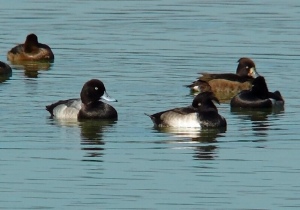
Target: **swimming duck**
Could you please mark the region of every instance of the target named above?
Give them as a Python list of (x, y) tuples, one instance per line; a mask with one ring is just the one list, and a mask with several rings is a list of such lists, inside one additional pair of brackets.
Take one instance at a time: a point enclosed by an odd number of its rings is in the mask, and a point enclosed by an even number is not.
[(50, 105), (46, 106), (46, 110), (50, 112), (51, 116), (60, 119), (107, 119), (116, 120), (118, 116), (117, 111), (113, 107), (106, 103), (98, 100), (102, 99), (108, 101), (118, 101), (110, 97), (109, 97), (104, 86), (103, 82), (97, 79), (93, 79), (88, 81), (84, 84), (80, 94), (80, 99), (75, 99), (61, 100), (57, 102)]
[(202, 76), (198, 78), (198, 80), (187, 86), (192, 90), (190, 91), (198, 92), (202, 92), (207, 91), (207, 86), (210, 86), (211, 90), (216, 96), (219, 100), (224, 101), (229, 100), (235, 95), (242, 90), (246, 90), (251, 88), (252, 80), (258, 76), (259, 76), (256, 70), (255, 63), (249, 58), (243, 57), (238, 60), (238, 65), (236, 70), (236, 74), (230, 73), (222, 73), (218, 74), (202, 73), (201, 72)]
[(5, 63), (0, 61), (0, 75), (7, 75), (12, 74), (12, 70), (10, 66), (9, 65)]
[(7, 54), (7, 59), (10, 61), (53, 61), (54, 59), (54, 55), (51, 49), (48, 45), (44, 44), (38, 42), (38, 37), (34, 34), (29, 34), (26, 39), (24, 44), (20, 44), (12, 48)]
[(232, 98), (230, 104), (232, 108), (266, 108), (279, 107), (284, 105), (284, 101), (279, 91), (271, 92), (269, 92), (267, 85), (265, 81), (264, 77), (260, 76), (256, 78), (255, 78), (252, 84), (253, 85), (251, 90), (244, 90), (242, 91)]
[(212, 92), (204, 92), (198, 94), (194, 99), (191, 106), (184, 107), (180, 108), (171, 109), (166, 111), (164, 111), (151, 115), (145, 114), (150, 117), (153, 122), (155, 127), (175, 127), (182, 128), (186, 127), (209, 128), (226, 127), (227, 124), (225, 118), (218, 114), (218, 111), (215, 105), (212, 101), (213, 100), (219, 103), (218, 99), (214, 95)]

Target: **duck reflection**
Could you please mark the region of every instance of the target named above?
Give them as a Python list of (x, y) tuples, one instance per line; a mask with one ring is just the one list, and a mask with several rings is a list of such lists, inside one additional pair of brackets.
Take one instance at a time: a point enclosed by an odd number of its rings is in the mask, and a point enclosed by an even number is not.
[(204, 144), (204, 143), (207, 145), (203, 145), (195, 147), (195, 153), (193, 157), (197, 160), (214, 160), (217, 155), (216, 149), (219, 148), (216, 146), (217, 140), (217, 138), (222, 136), (226, 131), (226, 128), (216, 128), (214, 129), (209, 129), (201, 130), (199, 137), (198, 137), (192, 140), (195, 141), (199, 141), (197, 142)]
[(256, 136), (267, 136), (268, 134), (267, 132), (270, 128), (270, 121), (269, 116), (273, 115), (277, 115), (281, 113), (283, 113), (284, 109), (283, 107), (275, 107), (277, 108), (263, 109), (258, 109), (260, 110), (252, 109), (247, 109), (231, 108), (231, 113), (235, 115), (238, 115), (241, 119), (248, 120), (252, 121), (252, 129), (255, 133)]
[(19, 70), (24, 70), (24, 73), (26, 77), (31, 78), (37, 78), (40, 70), (44, 71), (48, 70), (52, 67), (53, 63), (54, 62), (44, 61), (11, 61), (11, 64), (14, 69)]
[(188, 139), (190, 144), (191, 143), (200, 143), (195, 146), (191, 147), (193, 148), (195, 152), (194, 156), (193, 156), (195, 160), (213, 160), (217, 156), (216, 152), (217, 146), (216, 147), (217, 139), (217, 138), (222, 136), (226, 131), (226, 128), (211, 128), (203, 129), (199, 130), (199, 128), (153, 128), (161, 132), (163, 132), (171, 134), (175, 137), (177, 137), (181, 139), (180, 141)]
[(73, 127), (79, 127), (81, 131), (80, 134), (81, 140), (82, 150), (87, 151), (86, 155), (84, 157), (83, 161), (103, 161), (98, 159), (93, 159), (96, 157), (102, 157), (103, 155), (103, 150), (104, 150), (103, 146), (105, 143), (103, 140), (103, 134), (108, 128), (113, 126), (118, 121), (108, 120), (84, 120), (84, 121), (55, 119), (55, 120), (58, 124), (62, 126)]
[[(87, 151), (87, 153), (85, 156), (86, 158), (99, 157), (103, 156), (103, 152), (102, 151), (104, 150), (103, 145), (105, 144), (103, 140), (103, 134), (108, 128), (109, 127), (113, 126), (116, 122), (117, 121), (106, 121), (100, 120), (102, 121), (96, 120), (84, 120), (86, 121), (81, 121), (79, 125), (81, 129), (81, 135), (82, 143), (81, 141), (82, 149), (83, 150)], [(88, 159), (89, 162), (93, 159)]]

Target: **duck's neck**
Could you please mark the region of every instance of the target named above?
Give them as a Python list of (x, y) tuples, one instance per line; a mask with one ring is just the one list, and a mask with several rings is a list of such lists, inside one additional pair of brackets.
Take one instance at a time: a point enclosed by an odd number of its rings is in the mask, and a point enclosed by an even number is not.
[(211, 109), (217, 110), (217, 108), (214, 103), (210, 100), (208, 100), (204, 102), (201, 104), (202, 105), (197, 108), (200, 110), (210, 110), (208, 109), (212, 110)]
[(253, 86), (252, 88), (252, 92), (259, 97), (259, 98), (264, 99), (268, 98), (269, 92), (267, 86), (263, 86), (257, 87), (259, 86)]
[(38, 50), (38, 43), (32, 42), (28, 42), (30, 43), (26, 42), (24, 45), (24, 51), (27, 53), (31, 53)]

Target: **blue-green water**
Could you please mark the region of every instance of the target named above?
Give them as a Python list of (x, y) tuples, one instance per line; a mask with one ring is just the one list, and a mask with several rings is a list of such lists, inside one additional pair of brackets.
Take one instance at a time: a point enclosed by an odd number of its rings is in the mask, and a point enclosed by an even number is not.
[[(12, 1), (2, 2), (0, 10), (0, 61), (6, 61), (6, 52), (17, 44), (24, 42), (27, 33), (37, 33), (40, 42), (50, 45), (55, 55), (55, 61), (49, 68), (41, 66), (39, 71), (24, 71), (28, 67), (12, 65), (14, 74), (0, 85), (1, 102), (0, 107), (1, 120), (0, 125), (0, 209), (290, 209), (300, 209), (299, 159), (300, 141), (299, 105), (300, 99), (298, 91), (300, 54), (299, 40), (300, 2), (296, 1), (213, 1), (70, 1)], [(267, 113), (231, 112), (228, 104), (218, 105), (219, 111), (228, 121), (227, 132), (216, 131), (190, 132), (157, 131), (152, 126), (152, 122), (144, 113), (151, 114), (171, 108), (189, 105), (193, 97), (184, 86), (195, 80), (200, 72), (235, 72), (238, 58), (247, 56), (254, 60), (259, 73), (265, 76), (270, 90), (280, 90), (286, 102), (284, 111)], [(44, 106), (58, 100), (78, 97), (83, 84), (91, 78), (101, 79), (105, 84), (108, 93), (119, 101), (111, 104), (118, 110), (119, 120), (115, 123), (90, 123), (60, 122), (49, 118)]]

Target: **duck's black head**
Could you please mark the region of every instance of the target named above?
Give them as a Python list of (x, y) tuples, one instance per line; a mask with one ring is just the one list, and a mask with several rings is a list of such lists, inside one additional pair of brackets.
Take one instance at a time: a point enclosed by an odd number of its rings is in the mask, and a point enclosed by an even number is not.
[(236, 70), (236, 74), (242, 77), (250, 77), (255, 78), (260, 75), (256, 72), (256, 67), (254, 61), (249, 58), (243, 57), (238, 60), (238, 65)]
[(100, 80), (96, 79), (92, 79), (92, 80), (87, 81), (84, 85), (81, 91), (81, 94), (80, 94), (82, 102), (85, 104), (88, 104), (92, 102), (98, 101), (105, 92), (106, 90), (104, 85)]
[(192, 105), (195, 109), (196, 108), (204, 107), (217, 109), (213, 102), (211, 101), (214, 101), (220, 104), (219, 100), (216, 97), (213, 93), (214, 92), (201, 92), (203, 93), (199, 93), (194, 99), (192, 103)]

